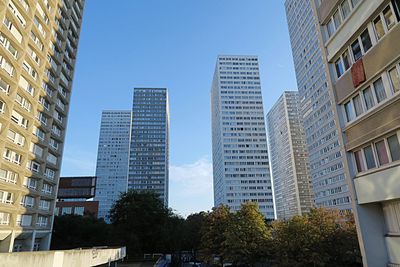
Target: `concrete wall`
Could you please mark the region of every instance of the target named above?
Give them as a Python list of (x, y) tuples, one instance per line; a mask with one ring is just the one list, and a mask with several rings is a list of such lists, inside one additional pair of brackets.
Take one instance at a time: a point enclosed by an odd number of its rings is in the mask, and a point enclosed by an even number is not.
[(84, 267), (95, 266), (123, 259), (126, 255), (126, 247), (120, 248), (92, 249), (53, 251), (27, 252), (5, 253), (0, 253), (0, 267), (19, 266), (29, 266), (36, 267), (34, 266), (47, 267)]

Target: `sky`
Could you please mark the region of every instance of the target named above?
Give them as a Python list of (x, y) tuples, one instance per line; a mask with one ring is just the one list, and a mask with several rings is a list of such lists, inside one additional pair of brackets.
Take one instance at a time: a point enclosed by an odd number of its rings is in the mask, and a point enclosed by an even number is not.
[(283, 0), (120, 0), (116, 1), (102, 0), (87, 0), (85, 7), (71, 99), (61, 176), (82, 176), (95, 174), (101, 114), (102, 110), (131, 109), (133, 87), (167, 87), (169, 91), (170, 109), (170, 179), (169, 206), (177, 213), (183, 216), (204, 210), (210, 210), (213, 205), (210, 91), (217, 55), (258, 55), (260, 63), (260, 71), (265, 115), (284, 90), (297, 90)]

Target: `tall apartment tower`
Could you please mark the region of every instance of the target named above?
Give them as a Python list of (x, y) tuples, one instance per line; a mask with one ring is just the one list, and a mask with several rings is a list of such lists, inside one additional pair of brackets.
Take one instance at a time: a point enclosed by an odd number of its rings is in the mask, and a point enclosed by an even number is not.
[(400, 0), (353, 0), (331, 1), (315, 1), (314, 10), (319, 22), (319, 35), (324, 53), (326, 72), (329, 73), (328, 80), (329, 88), (334, 96), (337, 123), (340, 125), (346, 158), (346, 170), (349, 177), (349, 186), (354, 200), (353, 207), (357, 224), (359, 240), (365, 267), (400, 266), (400, 78)]
[(310, 211), (313, 205), (313, 195), (311, 182), (309, 174), (308, 155), (306, 144), (305, 135), (303, 128), (299, 105), (299, 96), (297, 91), (285, 91), (267, 114), (267, 123), (269, 147), (275, 198), (276, 211), (278, 219), (288, 219), (296, 215), (302, 215)]
[(128, 189), (132, 189), (142, 191), (153, 191), (159, 195), (165, 206), (168, 206), (169, 160), (169, 115), (168, 92), (166, 88), (135, 88), (133, 99), (131, 137), (129, 159), (128, 184)]
[(110, 110), (102, 112), (99, 142), (98, 147), (97, 165), (96, 168), (97, 183), (96, 187), (95, 200), (99, 201), (99, 210), (98, 217), (103, 218), (109, 223), (109, 212), (113, 204), (119, 197), (122, 192), (126, 192), (128, 183), (127, 179), (129, 159), (129, 152), (131, 124), (131, 111), (119, 110)]
[(254, 56), (218, 56), (211, 91), (212, 131), (214, 202), (215, 207), (222, 204), (228, 205), (234, 211), (240, 209), (241, 204), (249, 201), (258, 202), (261, 213), (268, 219), (275, 219), (268, 155), (261, 88), (260, 82), (258, 57)]
[(48, 1), (26, 0), (1, 0), (0, 5), (0, 174), (0, 252), (43, 250), (49, 250), (54, 210), (61, 163), (73, 75), (84, 5), (85, 0), (58, 0)]
[[(301, 114), (303, 122), (309, 156), (310, 168), (310, 174), (314, 192), (315, 205), (344, 210), (351, 210), (351, 199), (344, 171), (344, 163), (345, 159), (341, 151), (342, 144), (338, 139), (339, 134), (338, 126), (335, 122), (332, 102), (327, 85), (327, 80), (324, 67), (323, 54), (319, 45), (318, 30), (318, 23), (313, 14), (312, 1), (306, 0), (285, 0), (285, 6), (290, 38), (298, 87), (299, 93)], [(330, 0), (326, 2), (339, 2)]]

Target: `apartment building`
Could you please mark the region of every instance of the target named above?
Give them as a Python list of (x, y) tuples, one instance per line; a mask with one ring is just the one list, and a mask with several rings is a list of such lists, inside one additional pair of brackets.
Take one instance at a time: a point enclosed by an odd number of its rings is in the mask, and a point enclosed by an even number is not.
[(314, 2), (314, 11), (319, 23), (319, 35), (324, 53), (325, 67), (328, 77), (328, 86), (334, 96), (336, 117), (336, 122), (340, 127), (346, 158), (346, 171), (349, 178), (350, 191), (354, 200), (353, 205), (364, 266), (400, 266), (400, 96), (400, 45), (400, 0), (325, 0)]
[(130, 134), (131, 128), (131, 110), (106, 110), (102, 112), (98, 150), (96, 170), (97, 183), (95, 196), (95, 200), (99, 202), (98, 218), (104, 218), (106, 222), (110, 222), (108, 216), (113, 204), (119, 197), (121, 193), (126, 192), (128, 183), (127, 180), (129, 157)]
[(56, 195), (61, 163), (71, 90), (84, 5), (85, 0), (2, 0), (0, 4), (0, 201), (0, 252), (43, 250), (49, 249)]
[(313, 14), (312, 1), (308, 0), (285, 0), (285, 8), (294, 63), (299, 94), (300, 106), (309, 157), (310, 173), (316, 206), (339, 209), (345, 211), (351, 211), (351, 198), (345, 175), (344, 166), (345, 158), (340, 148), (344, 146), (339, 139), (339, 129), (334, 119), (334, 110), (327, 84), (327, 79), (324, 67), (323, 55), (318, 36), (318, 23)]
[(167, 208), (168, 204), (169, 178), (169, 107), (168, 92), (166, 88), (135, 88), (133, 98), (131, 136), (129, 157), (128, 188), (140, 191), (152, 191), (159, 195), (161, 200)]
[(296, 91), (285, 91), (267, 114), (267, 127), (269, 148), (273, 182), (277, 218), (285, 220), (297, 215), (303, 215), (308, 212), (313, 206), (313, 194), (311, 181), (309, 171), (308, 155), (305, 136), (300, 112), (299, 93)]
[(95, 195), (96, 183), (96, 176), (75, 176), (73, 177), (60, 177), (57, 199), (55, 214), (55, 216), (62, 215), (66, 215), (70, 214), (84, 216), (89, 216), (98, 217), (98, 201), (94, 201), (93, 199)]
[(217, 60), (211, 91), (213, 171), (214, 205), (228, 204), (231, 210), (236, 211), (240, 209), (241, 204), (250, 201), (258, 203), (261, 213), (268, 219), (275, 218), (266, 135), (260, 79), (258, 58), (254, 56), (226, 56), (220, 55)]

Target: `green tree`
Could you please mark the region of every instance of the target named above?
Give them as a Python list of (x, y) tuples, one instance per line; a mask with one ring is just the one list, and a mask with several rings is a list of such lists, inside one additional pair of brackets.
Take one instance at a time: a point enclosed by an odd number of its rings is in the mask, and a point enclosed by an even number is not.
[(225, 240), (223, 244), (223, 255), (226, 261), (241, 265), (249, 265), (254, 266), (255, 263), (263, 261), (270, 256), (269, 250), (271, 238), (271, 234), (264, 221), (264, 216), (259, 212), (258, 203), (250, 202), (241, 205), (241, 209), (237, 212), (231, 215), (228, 226), (224, 232)]
[(277, 221), (272, 224), (272, 232), (274, 248), (274, 260), (277, 266), (333, 266), (359, 266), (360, 255), (354, 221), (350, 215), (343, 215), (337, 210), (321, 208), (311, 209), (310, 213), (304, 216), (296, 216), (286, 221)]
[(229, 225), (229, 221), (231, 218), (229, 207), (224, 205), (220, 205), (207, 214), (203, 228), (201, 241), (202, 247), (202, 253), (206, 262), (213, 262), (215, 256), (221, 257), (220, 259), (223, 263), (223, 247), (225, 240), (225, 231)]
[(55, 216), (52, 236), (51, 249), (70, 249), (82, 247), (104, 246), (113, 245), (109, 238), (110, 236), (111, 227), (102, 220), (89, 216), (67, 215)]
[(200, 213), (195, 213), (188, 216), (184, 222), (183, 235), (182, 245), (184, 250), (190, 250), (195, 252), (201, 248), (201, 243), (202, 231), (205, 224), (207, 213), (205, 212), (198, 212)]
[(168, 220), (172, 213), (163, 204), (157, 194), (150, 192), (139, 192), (131, 190), (123, 194), (114, 204), (110, 212), (110, 219), (113, 226), (115, 236), (118, 242), (127, 246), (127, 251), (129, 255), (141, 255), (144, 253), (161, 253), (167, 250), (165, 242), (166, 230), (165, 228), (168, 227)]

